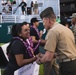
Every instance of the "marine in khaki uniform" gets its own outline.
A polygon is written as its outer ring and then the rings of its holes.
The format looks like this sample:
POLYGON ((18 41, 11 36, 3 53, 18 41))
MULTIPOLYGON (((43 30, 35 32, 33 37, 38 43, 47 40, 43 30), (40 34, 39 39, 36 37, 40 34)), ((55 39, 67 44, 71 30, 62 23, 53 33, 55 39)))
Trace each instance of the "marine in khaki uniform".
POLYGON ((47 8, 41 12, 40 17, 42 18, 44 26, 48 31, 49 28, 48 34, 47 32, 47 36, 46 39, 47 37, 46 43, 44 48, 46 51, 46 53, 44 55, 42 54, 37 55, 37 59, 36 61, 38 64, 47 62, 52 61, 53 57, 54 59, 55 52, 57 53, 56 58, 58 60, 59 64, 59 75, 76 75, 76 52, 75 41, 74 36, 71 30, 68 28, 56 22, 56 17, 55 15, 52 7, 49 7, 47 8))

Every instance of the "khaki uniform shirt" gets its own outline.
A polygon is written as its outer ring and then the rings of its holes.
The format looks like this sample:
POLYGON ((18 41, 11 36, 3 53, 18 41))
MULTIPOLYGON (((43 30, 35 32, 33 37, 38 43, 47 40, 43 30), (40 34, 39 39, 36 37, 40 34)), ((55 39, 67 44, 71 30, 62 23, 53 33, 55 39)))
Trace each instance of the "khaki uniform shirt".
POLYGON ((47 41, 46 42, 44 49, 48 51, 55 52, 58 54, 58 59, 60 60, 66 58, 71 58, 76 57, 76 50, 74 36, 71 30, 68 28, 56 22, 55 22, 53 26, 48 32, 46 38, 47 41))

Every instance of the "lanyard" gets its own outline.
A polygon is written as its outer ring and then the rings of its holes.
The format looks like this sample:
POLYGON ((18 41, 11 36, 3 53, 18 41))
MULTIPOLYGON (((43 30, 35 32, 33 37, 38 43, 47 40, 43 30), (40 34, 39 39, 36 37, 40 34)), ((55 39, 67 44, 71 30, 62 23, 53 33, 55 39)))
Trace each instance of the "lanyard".
POLYGON ((18 39, 23 42, 24 46, 26 47, 28 52, 31 57, 35 57, 34 52, 34 51, 27 41, 25 41, 19 37, 13 37, 14 39, 18 39))

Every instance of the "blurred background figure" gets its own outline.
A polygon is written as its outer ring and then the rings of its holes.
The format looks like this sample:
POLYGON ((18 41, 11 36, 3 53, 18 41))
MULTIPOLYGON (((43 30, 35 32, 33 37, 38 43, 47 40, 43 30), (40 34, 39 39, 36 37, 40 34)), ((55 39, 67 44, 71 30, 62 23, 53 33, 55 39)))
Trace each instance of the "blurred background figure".
POLYGON ((30 4, 32 11, 32 15, 33 13, 33 9, 34 5, 33 1, 31 1, 31 6, 30 4))
POLYGON ((7 4, 8 6, 12 6, 11 1, 9 0, 7 0, 7 4))
POLYGON ((36 0, 33 8, 34 12, 34 14, 38 14, 38 4, 36 0))
POLYGON ((35 6, 34 5, 33 1, 31 1, 31 7, 35 6))
POLYGON ((69 28, 69 24, 67 23, 65 23, 65 26, 69 28))
POLYGON ((76 42, 76 13, 73 13, 71 17, 72 18, 71 23, 72 25, 71 30, 73 31, 75 39, 75 44, 76 42))
POLYGON ((39 20, 35 17, 31 18, 31 22, 30 20, 31 24, 30 31, 30 35, 32 38, 32 40, 34 44, 33 48, 35 48, 35 55, 39 53, 39 51, 40 39, 42 35, 41 31, 40 33, 38 29, 39 24, 39 20))
POLYGON ((7 1, 3 0, 1 2, 3 6, 7 3, 5 2, 7 1))
POLYGON ((4 7, 2 10, 2 15, 5 15, 7 12, 6 8, 4 7))
POLYGON ((61 17, 57 16, 56 20, 59 24, 60 22, 60 18, 61 17))
POLYGON ((26 14, 26 6, 27 6, 26 2, 23 1, 25 0, 22 0, 22 1, 19 6, 20 7, 21 6, 22 13, 23 15, 26 14))
POLYGON ((16 4, 16 0, 13 0, 12 4, 16 4))

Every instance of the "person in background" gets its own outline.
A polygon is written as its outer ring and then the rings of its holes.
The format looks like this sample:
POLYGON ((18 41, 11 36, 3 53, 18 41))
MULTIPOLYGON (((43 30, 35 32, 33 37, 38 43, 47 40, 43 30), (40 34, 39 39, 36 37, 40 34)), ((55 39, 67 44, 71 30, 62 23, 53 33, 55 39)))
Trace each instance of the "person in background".
POLYGON ((38 5, 37 1, 35 1, 33 9, 34 10, 34 14, 38 14, 38 5))
POLYGON ((35 6, 34 5, 33 1, 31 1, 31 7, 35 6))
POLYGON ((64 26, 68 28, 69 28, 69 24, 67 23, 66 22, 64 26))
POLYGON ((19 8, 21 6, 22 13, 24 16, 24 12, 26 15, 26 7, 27 5, 25 1, 24 3, 24 0, 22 0, 22 1, 19 5, 19 8))
POLYGON ((34 46, 33 46, 35 49, 35 55, 39 53, 39 51, 40 39, 42 35, 42 32, 39 32, 38 28, 39 24, 39 20, 35 17, 31 18, 31 22, 30 20, 31 24, 30 31, 30 35, 34 44, 34 46))
POLYGON ((11 6, 12 8, 12 4, 10 0, 7 0, 7 6, 11 6))
POLYGON ((3 6, 6 5, 6 1, 4 0, 1 1, 1 2, 3 6))
POLYGON ((7 13, 7 11, 5 7, 2 9, 2 15, 8 14, 7 13))
POLYGON ((1 24, 2 14, 2 13, 0 13, 0 22, 1 24))
POLYGON ((16 0, 13 0, 12 3, 12 4, 16 4, 16 0))
POLYGON ((8 8, 8 13, 11 14, 12 14, 12 7, 10 5, 8 8))
POLYGON ((58 23, 62 22, 60 20, 60 18, 61 17, 57 16, 56 20, 58 23))
POLYGON ((46 39, 47 37, 46 43, 44 48, 46 51, 44 55, 43 54, 39 54, 36 56, 37 58, 36 62, 39 64, 49 62, 49 61, 51 62, 54 57, 58 60, 59 64, 59 75, 76 75, 76 48, 74 36, 71 30, 68 28, 62 25, 57 22, 56 21, 56 16, 52 7, 48 7, 42 11, 40 15, 41 19, 42 17, 44 27, 48 30, 49 28, 48 34, 47 32, 47 36, 46 39), (55 54, 56 51, 56 56, 55 54))
POLYGON ((8 52, 9 62, 5 70, 4 71, 3 75, 14 75, 14 71, 18 69, 27 64, 34 62, 36 59, 36 58, 32 49, 30 49, 28 44, 26 40, 27 39, 28 39, 30 35, 30 30, 29 25, 26 21, 26 25, 25 23, 22 23, 18 25, 13 26, 12 31, 13 38, 10 43, 9 45, 10 45, 8 49, 8 52))
POLYGON ((72 18, 71 23, 72 25, 71 30, 73 31, 75 39, 75 44, 76 42, 76 13, 73 13, 71 17, 72 18))
POLYGON ((32 15, 33 13, 33 9, 34 5, 33 1, 31 1, 31 6, 30 4, 32 11, 32 15))

